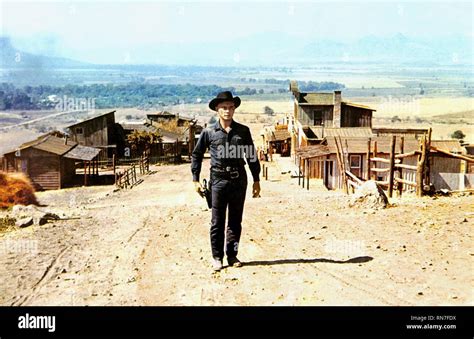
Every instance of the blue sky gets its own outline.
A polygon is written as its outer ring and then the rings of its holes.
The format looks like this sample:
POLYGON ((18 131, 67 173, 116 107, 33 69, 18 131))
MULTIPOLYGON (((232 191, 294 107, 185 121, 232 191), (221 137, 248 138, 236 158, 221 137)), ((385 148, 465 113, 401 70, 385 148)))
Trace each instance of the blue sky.
POLYGON ((342 41, 356 40, 369 35, 388 36, 400 33, 412 37, 435 38, 445 36, 460 35, 473 37, 473 2, 434 1, 430 2, 396 1, 335 1, 331 2, 317 1, 185 1, 149 1, 145 2, 125 1, 104 1, 100 2, 84 1, 56 1, 52 2, 34 1, 0 1, 1 12, 0 35, 11 37, 17 48, 30 52, 68 57, 91 62, 120 62, 135 50, 166 43, 215 43, 240 39, 268 32, 279 33, 308 40, 327 39, 342 41))

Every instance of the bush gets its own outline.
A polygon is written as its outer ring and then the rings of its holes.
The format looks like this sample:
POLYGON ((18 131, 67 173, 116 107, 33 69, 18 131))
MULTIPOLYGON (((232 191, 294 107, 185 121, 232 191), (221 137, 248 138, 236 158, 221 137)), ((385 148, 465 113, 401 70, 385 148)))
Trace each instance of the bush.
POLYGON ((461 140, 465 138, 466 136, 461 130, 458 130, 454 131, 451 135, 451 137, 454 139, 459 139, 461 140))

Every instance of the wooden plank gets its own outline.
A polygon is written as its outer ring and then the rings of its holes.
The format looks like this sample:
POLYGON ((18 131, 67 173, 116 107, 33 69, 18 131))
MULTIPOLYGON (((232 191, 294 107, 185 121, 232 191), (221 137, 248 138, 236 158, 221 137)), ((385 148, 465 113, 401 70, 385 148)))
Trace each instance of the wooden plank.
POLYGON ((363 183, 363 181, 361 180, 351 172, 349 171, 344 172, 352 179, 357 183, 360 185, 364 184, 363 183))
MULTIPOLYGON (((335 136, 334 139, 336 147, 336 155, 338 168, 340 175, 341 181, 344 180, 343 174, 342 159, 339 151, 338 142, 335 136)), ((341 183, 343 188, 344 188, 344 184, 342 183, 341 183)))
POLYGON ((359 188, 359 185, 355 182, 350 179, 347 179, 347 183, 353 187, 355 188, 359 188))
MULTIPOLYGON (((369 160, 375 162, 380 162, 390 164, 390 159, 388 159, 377 157, 373 157, 369 160)), ((397 159, 396 158, 395 163, 400 163, 400 161, 401 160, 397 159)))
POLYGON ((403 159, 403 158, 415 156, 420 154, 420 151, 418 150, 413 151, 408 153, 399 154, 395 155, 395 158, 398 159, 403 159))
MULTIPOLYGON (((377 158, 377 141, 374 141, 374 150, 372 159, 373 158, 377 158)), ((375 171, 372 177, 373 180, 376 180, 377 178, 377 174, 375 174, 375 171)))
POLYGON ((394 166, 397 168, 412 170, 416 171, 417 170, 417 166, 404 164, 395 164, 394 166))
POLYGON ((413 182, 405 179, 399 178, 394 178, 395 181, 400 183, 405 184, 407 185, 416 187, 416 182, 413 182))
POLYGON ((390 168, 372 168, 371 171, 379 173, 389 172, 390 170, 390 168))
POLYGON ((431 146, 431 150, 450 156, 450 157, 458 159, 467 161, 468 162, 474 162, 474 158, 471 158, 463 155, 455 154, 445 150, 440 149, 434 146, 431 146))

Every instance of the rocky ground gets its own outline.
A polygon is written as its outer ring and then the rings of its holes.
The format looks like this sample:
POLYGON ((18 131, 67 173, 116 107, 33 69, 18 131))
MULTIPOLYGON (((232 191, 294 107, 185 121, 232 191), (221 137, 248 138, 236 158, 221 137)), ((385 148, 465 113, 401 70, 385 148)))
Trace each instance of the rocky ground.
MULTIPOLYGON (((316 181, 311 182, 310 191, 299 187, 296 179, 281 173, 281 168, 272 162, 269 171, 269 181, 263 180, 261 198, 252 199, 249 188, 245 209, 239 257, 244 264, 241 268, 226 268, 218 273, 213 273, 210 266, 209 225, 210 213, 204 200, 193 191, 190 174, 189 164, 152 167, 153 172, 143 177, 143 183, 131 189, 117 191, 111 186, 79 188, 37 193, 43 210, 56 214, 62 220, 50 220, 45 224, 5 230, 0 234, 0 305, 473 305, 473 253, 472 231, 474 216, 474 195, 465 194, 439 198, 406 196, 402 199, 391 199, 391 207, 379 210, 349 207, 350 198, 341 192, 327 191, 316 181)), ((1 216, 11 215, 13 211, 4 211, 1 216)), ((203 172, 207 173, 209 163, 205 163, 203 172)))

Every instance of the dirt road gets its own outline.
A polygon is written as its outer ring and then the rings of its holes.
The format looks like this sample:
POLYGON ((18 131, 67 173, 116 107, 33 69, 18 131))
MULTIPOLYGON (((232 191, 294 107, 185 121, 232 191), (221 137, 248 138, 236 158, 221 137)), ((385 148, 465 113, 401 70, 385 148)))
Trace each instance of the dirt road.
MULTIPOLYGON (((419 199, 407 197, 401 200, 393 199, 394 207, 377 211, 348 208, 349 198, 340 192, 328 192, 314 181, 309 191, 298 187, 297 180, 281 174, 274 163, 269 169, 269 181, 262 181, 262 198, 252 199, 249 188, 245 209, 239 257, 244 264, 243 268, 226 268, 218 273, 212 273, 210 266, 209 226, 210 214, 204 201, 193 191, 188 164, 174 166, 156 166, 151 174, 143 177, 144 182, 132 189, 114 192, 111 186, 70 189, 37 193, 40 202, 49 206, 45 208, 69 219, 0 234, 0 305, 473 305, 473 264, 472 229, 474 217, 474 199, 472 195, 419 199)), ((204 163, 203 173, 207 173, 208 164, 204 163)))

